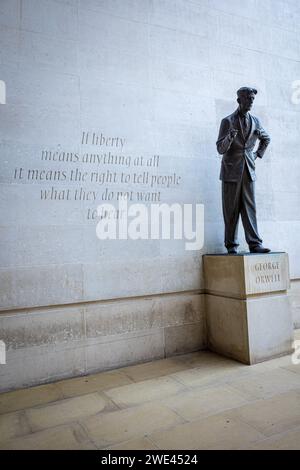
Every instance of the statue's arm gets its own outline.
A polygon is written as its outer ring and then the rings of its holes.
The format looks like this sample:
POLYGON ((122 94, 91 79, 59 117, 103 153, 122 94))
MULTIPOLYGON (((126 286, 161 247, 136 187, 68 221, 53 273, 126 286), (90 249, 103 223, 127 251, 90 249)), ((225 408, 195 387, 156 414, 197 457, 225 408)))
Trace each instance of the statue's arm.
POLYGON ((230 124, 229 122, 226 118, 221 121, 218 139, 216 143, 218 153, 222 155, 222 154, 226 153, 229 149, 233 140, 233 139, 230 132, 230 124))
POLYGON ((266 131, 261 125, 259 121, 260 120, 257 120, 257 124, 258 126, 257 130, 258 134, 259 144, 257 151, 255 152, 257 157, 262 158, 270 142, 270 137, 266 131))

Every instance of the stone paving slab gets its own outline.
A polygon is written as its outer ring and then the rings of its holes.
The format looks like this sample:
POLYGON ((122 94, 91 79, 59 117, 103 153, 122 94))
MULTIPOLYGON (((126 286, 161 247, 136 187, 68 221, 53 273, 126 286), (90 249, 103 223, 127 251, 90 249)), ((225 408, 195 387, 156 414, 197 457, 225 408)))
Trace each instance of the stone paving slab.
POLYGON ((21 438, 12 439, 6 442, 0 443, 0 449, 11 450, 97 450, 96 446, 88 439, 84 430, 77 424, 68 426, 54 427, 53 428, 27 435, 21 438))
POLYGON ((164 431, 160 431, 150 434, 151 439, 161 450, 168 449, 176 450, 185 449, 196 449, 200 450, 205 449, 235 449, 244 444, 250 444, 264 438, 263 434, 256 430, 252 427, 237 420, 230 418, 226 413, 217 415, 176 426, 164 431))
POLYGON ((94 393, 63 400, 50 404, 46 406, 29 409, 25 411, 25 414, 32 430, 36 431, 76 421, 83 418, 105 411, 115 409, 115 406, 105 397, 100 396, 98 393, 94 393))
POLYGON ((0 394, 0 414, 46 404, 64 398, 62 391, 54 384, 48 384, 35 387, 8 392, 0 394))
POLYGON ((72 379, 67 379, 62 381, 56 382, 56 386, 61 392, 64 398, 69 398, 103 390, 109 389, 115 387, 120 387, 132 383, 132 381, 121 369, 116 371, 108 372, 104 372, 76 378, 72 379))
POLYGON ((284 432, 300 426, 300 393, 291 390, 290 392, 279 394, 270 398, 257 401, 230 411, 229 414, 232 418, 237 419, 251 426, 267 436, 284 432))
POLYGON ((171 428, 184 420, 171 410, 159 404, 153 403, 148 403, 143 405, 109 413, 96 415, 86 419, 81 422, 89 437, 98 447, 102 448, 133 439, 146 435, 159 429, 171 428))
POLYGON ((186 387, 172 378, 168 377, 160 377, 158 378, 144 381, 112 389, 105 392, 106 395, 115 403, 120 407, 124 408, 125 407, 132 406, 166 397, 171 397, 185 390, 186 387))

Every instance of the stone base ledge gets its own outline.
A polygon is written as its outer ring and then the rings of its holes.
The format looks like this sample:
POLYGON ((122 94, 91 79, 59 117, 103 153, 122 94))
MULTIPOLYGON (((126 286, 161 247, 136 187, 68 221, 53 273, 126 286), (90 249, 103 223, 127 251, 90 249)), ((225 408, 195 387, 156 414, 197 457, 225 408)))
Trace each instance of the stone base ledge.
POLYGON ((0 392, 50 382, 64 378, 78 376, 164 358, 179 354, 189 353, 206 348, 206 327, 204 307, 204 294, 180 293, 117 301, 87 303, 83 305, 76 305, 9 312, 1 312, 0 319, 1 338, 6 344, 6 365, 0 365, 0 392))

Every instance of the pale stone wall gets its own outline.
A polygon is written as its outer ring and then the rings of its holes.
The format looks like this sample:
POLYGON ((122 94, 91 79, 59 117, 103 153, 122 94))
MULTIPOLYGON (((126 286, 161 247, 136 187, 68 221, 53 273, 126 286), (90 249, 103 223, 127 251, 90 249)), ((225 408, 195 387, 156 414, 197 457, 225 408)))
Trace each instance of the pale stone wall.
POLYGON ((272 142, 263 160, 258 162, 257 200, 260 230, 266 244, 274 250, 289 252, 291 278, 300 278, 300 191, 299 187, 300 163, 298 158, 300 106, 292 103, 292 81, 300 79, 300 8, 297 0, 132 0, 1 0, 0 5, 0 43, 1 79, 6 83, 6 105, 0 105, 1 123, 0 133, 1 185, 0 208, 1 226, 0 277, 1 333, 8 341, 8 366, 0 366, 3 387, 11 387, 89 371, 118 365, 205 347, 204 314, 200 307, 187 322, 191 294, 197 296, 203 287, 201 261, 203 253, 223 250, 223 230, 219 173, 220 162, 215 146, 220 119, 235 109, 235 90, 244 84, 258 88, 254 111, 271 135, 272 142), (95 235, 95 221, 88 219, 88 213, 97 206, 106 190, 160 193, 160 202, 205 203, 205 245, 201 252, 185 251, 183 241, 99 241, 95 235), (132 158, 130 166, 88 165, 74 161, 62 163, 42 160, 43 151, 72 153, 81 156, 85 152, 102 154, 109 151, 132 158), (152 175, 178 175, 181 183, 170 188, 120 183, 121 173, 141 173, 147 170, 152 175), (117 173, 117 183, 91 185, 68 179, 75 168, 85 172, 110 170, 117 173), (156 322, 160 314, 155 300, 153 305, 156 321, 136 305, 148 305, 145 296, 157 299, 172 316, 174 324, 156 322), (120 139, 105 148, 82 144, 83 131, 120 139), (92 340, 88 334, 85 310, 100 305, 112 322, 101 331, 102 313, 95 309, 89 318, 98 324, 92 340), (81 188, 97 192, 97 201, 74 201, 74 193, 81 188), (43 170, 67 172, 65 181, 39 180, 43 170), (159 154, 159 166, 134 166, 132 162, 142 155, 146 161, 159 154), (60 200, 41 200, 41 192, 51 194, 52 187, 59 192, 60 200), (113 335, 114 341, 102 362, 102 340, 109 341, 113 335), (119 307, 129 301, 135 319, 127 320, 127 310, 119 307), (91 341, 95 360, 87 359, 91 341), (39 170, 38 177, 28 177, 28 170, 39 170), (99 302, 115 300, 108 309, 99 302), (178 293, 183 293, 179 305, 174 301, 178 293), (124 330, 119 326, 128 323, 135 326, 124 330), (71 354, 59 353, 65 346, 71 354), (34 372, 33 359, 40 362, 34 372))
POLYGON ((300 328, 300 281, 298 278, 297 280, 293 280, 291 283, 291 290, 290 288, 289 293, 290 305, 292 310, 294 325, 295 328, 300 328))

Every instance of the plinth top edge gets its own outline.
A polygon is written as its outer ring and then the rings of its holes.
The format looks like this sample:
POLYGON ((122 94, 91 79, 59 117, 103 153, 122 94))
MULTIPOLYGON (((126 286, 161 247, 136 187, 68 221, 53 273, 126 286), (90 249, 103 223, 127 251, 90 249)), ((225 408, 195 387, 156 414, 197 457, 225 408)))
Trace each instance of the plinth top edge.
POLYGON ((288 252, 272 252, 272 251, 268 253, 258 253, 242 252, 234 254, 222 253, 211 253, 205 254, 202 256, 224 256, 231 257, 250 256, 265 256, 277 254, 285 254, 288 252))

